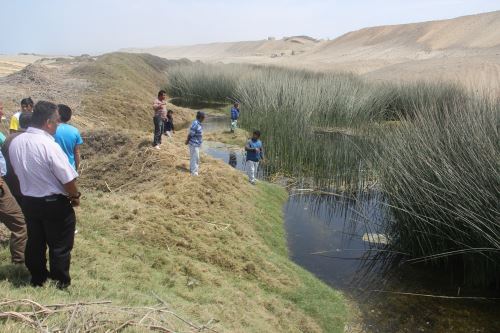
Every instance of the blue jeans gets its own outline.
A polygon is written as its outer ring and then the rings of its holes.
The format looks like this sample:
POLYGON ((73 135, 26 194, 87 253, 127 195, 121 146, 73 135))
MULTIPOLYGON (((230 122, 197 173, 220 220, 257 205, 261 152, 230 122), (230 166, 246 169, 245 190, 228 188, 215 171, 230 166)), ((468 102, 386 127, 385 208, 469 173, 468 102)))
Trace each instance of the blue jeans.
POLYGON ((156 146, 161 144, 163 131, 164 127, 164 121, 161 116, 155 116, 154 118, 153 116, 154 130, 153 146, 156 146))

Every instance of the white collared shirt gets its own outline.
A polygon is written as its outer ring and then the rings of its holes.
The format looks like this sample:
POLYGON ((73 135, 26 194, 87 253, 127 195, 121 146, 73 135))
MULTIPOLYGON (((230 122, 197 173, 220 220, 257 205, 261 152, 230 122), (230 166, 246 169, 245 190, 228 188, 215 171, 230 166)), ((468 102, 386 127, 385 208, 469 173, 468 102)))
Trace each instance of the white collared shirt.
POLYGON ((37 198, 59 194, 66 194, 63 185, 68 183, 78 177, 78 173, 73 169, 69 162, 67 157, 51 135, 45 131, 37 128, 29 127, 25 133, 19 135, 12 142, 9 148, 9 157, 14 171, 18 177, 21 191, 24 196, 39 197, 37 198))

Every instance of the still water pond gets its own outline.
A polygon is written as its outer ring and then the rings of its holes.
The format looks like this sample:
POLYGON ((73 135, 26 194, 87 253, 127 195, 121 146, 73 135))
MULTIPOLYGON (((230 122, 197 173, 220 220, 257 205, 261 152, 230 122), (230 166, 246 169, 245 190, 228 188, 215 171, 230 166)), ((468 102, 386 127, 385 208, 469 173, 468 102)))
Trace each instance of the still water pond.
POLYGON ((355 199, 344 199, 327 195, 296 195, 292 193, 285 207, 285 224, 290 255, 292 260, 334 288, 343 291, 359 308, 361 325, 369 332, 487 332, 496 333, 500 332, 500 302, 491 300, 427 297, 421 295, 450 296, 492 296, 485 291, 461 289, 446 275, 428 268, 402 264, 403 256, 391 252, 384 246, 363 241, 363 236, 377 234, 382 228, 384 219, 391 218, 384 208, 383 197, 376 193, 362 195, 355 199))
MULTIPOLYGON (((384 204, 384 197, 376 191, 363 193, 354 198, 346 198, 334 193, 318 194, 308 192, 303 189, 292 190, 288 202, 284 205, 285 225, 290 256, 292 260, 334 288, 342 291, 358 310, 357 326, 346 329, 351 332, 468 332, 500 333, 500 303, 495 300, 428 297, 429 296, 496 296, 484 291, 463 289, 445 275, 427 268, 401 264, 402 255, 392 252, 382 244, 385 240, 375 235, 382 232, 384 224, 391 217, 384 204)), ((205 153, 222 160, 240 170, 245 170, 243 149, 207 142, 204 148, 205 153)), ((215 120, 208 119, 204 131, 227 130, 228 120, 219 118, 215 120)))

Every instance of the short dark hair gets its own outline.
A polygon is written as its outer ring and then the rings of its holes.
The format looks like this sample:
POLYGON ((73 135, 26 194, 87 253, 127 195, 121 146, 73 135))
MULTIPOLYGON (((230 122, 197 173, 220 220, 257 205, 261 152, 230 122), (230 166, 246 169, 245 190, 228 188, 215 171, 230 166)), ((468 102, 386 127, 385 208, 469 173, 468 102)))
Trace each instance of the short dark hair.
POLYGON ((60 116, 61 121, 65 123, 69 121, 71 119, 72 115, 72 111, 70 107, 64 104, 60 104, 56 107, 58 107, 58 111, 60 116))
POLYGON ((31 120, 31 124, 36 127, 40 127, 44 126, 46 122, 54 116, 58 109, 57 105, 51 102, 45 101, 40 101, 35 104, 33 114, 31 120))
POLYGON ((19 125, 21 129, 26 129, 31 126, 32 118, 32 113, 30 112, 22 112, 19 118, 19 125))
POLYGON ((158 93, 158 97, 163 96, 161 95, 165 95, 168 93, 164 90, 160 90, 158 93))
POLYGON ((27 97, 29 98, 23 98, 21 101, 21 105, 29 106, 33 106, 34 104, 33 99, 32 101, 31 97, 27 97))
POLYGON ((198 120, 205 117, 205 113, 202 111, 198 111, 196 115, 196 119, 198 119, 198 120))
POLYGON ((253 133, 254 134, 259 137, 261 136, 261 132, 258 130, 254 130, 253 133))
POLYGON ((173 110, 169 110, 168 109, 167 114, 173 114, 173 110))

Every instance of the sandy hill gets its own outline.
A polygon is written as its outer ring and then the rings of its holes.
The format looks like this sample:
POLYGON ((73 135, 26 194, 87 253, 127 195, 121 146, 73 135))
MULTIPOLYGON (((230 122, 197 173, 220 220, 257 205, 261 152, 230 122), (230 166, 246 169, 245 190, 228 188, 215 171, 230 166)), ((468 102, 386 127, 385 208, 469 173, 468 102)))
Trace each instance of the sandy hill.
POLYGON ((280 40, 272 40, 226 43, 217 43, 176 47, 159 47, 148 49, 129 49, 130 52, 145 52, 167 58, 186 58, 205 61, 240 62, 260 64, 272 64, 330 71, 335 70, 351 71, 375 80, 435 80, 458 81, 476 89, 490 88, 500 91, 500 84, 497 79, 500 73, 500 11, 467 16, 452 19, 417 23, 367 28, 348 33, 332 41, 319 41, 302 36, 280 40))
POLYGON ((354 47, 382 45, 400 46, 406 48, 413 48, 428 51, 441 50, 457 48, 461 49, 466 48, 487 48, 500 46, 500 11, 482 14, 460 17, 455 19, 399 25, 384 26, 361 29, 361 30, 348 33, 330 42, 326 43, 322 49, 323 51, 329 48, 338 48, 342 46, 354 47))
POLYGON ((259 58, 270 59, 303 53, 313 48, 321 42, 308 36, 294 36, 277 40, 271 37, 266 40, 201 44, 184 46, 163 46, 146 49, 126 49, 122 51, 129 52, 150 53, 162 57, 175 59, 178 58, 188 58, 194 60, 212 61, 235 62, 239 61, 248 62, 249 58, 258 62, 259 58))

